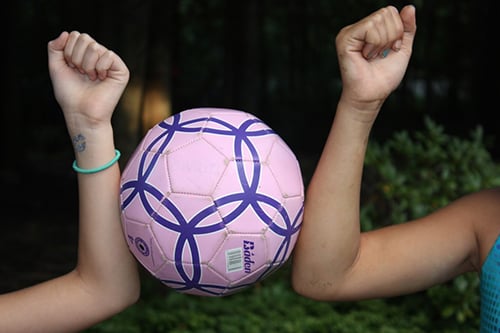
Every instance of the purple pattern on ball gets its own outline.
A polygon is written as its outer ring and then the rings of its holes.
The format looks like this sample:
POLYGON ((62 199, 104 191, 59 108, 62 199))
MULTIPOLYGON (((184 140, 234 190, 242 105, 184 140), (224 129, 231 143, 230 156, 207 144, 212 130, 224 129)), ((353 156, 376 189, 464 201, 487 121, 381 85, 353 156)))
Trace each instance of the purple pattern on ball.
POLYGON ((209 108, 197 108, 176 114, 159 123, 147 133, 128 162, 121 179, 121 202, 124 230, 132 253, 147 270, 166 285, 180 292, 208 296, 222 296, 234 293, 263 279, 286 263, 294 246, 302 223, 304 191, 299 163, 291 150, 275 132, 255 116, 238 110, 209 108))

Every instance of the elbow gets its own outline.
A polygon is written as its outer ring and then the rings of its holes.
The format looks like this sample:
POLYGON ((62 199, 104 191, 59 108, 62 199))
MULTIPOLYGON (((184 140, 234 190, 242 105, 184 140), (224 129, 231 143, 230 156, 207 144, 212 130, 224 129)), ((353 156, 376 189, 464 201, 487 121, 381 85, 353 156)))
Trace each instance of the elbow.
POLYGON ((133 305, 138 301, 140 297, 141 287, 139 277, 133 283, 129 283, 125 289, 123 286, 113 293, 108 298, 116 300, 115 304, 116 308, 115 311, 116 313, 120 312, 133 305))
POLYGON ((140 286, 140 282, 138 282, 135 287, 133 291, 134 292, 131 292, 127 300, 127 302, 125 302, 126 306, 127 307, 128 307, 137 303, 140 297, 141 288, 140 286))
POLYGON ((121 308, 120 312, 131 306, 135 304, 139 300, 140 296, 140 283, 137 283, 136 285, 124 294, 122 294, 121 301, 121 308))
POLYGON ((127 277, 119 281, 115 279, 111 280, 107 279, 102 283, 95 284, 91 293, 102 309, 103 313, 107 313, 109 315, 114 315, 137 303, 140 297, 141 289, 140 279, 137 273, 128 275, 127 277))
POLYGON ((135 304, 139 300, 140 294, 140 285, 135 286, 135 285, 127 289, 109 290, 101 295, 100 307, 103 307, 102 312, 108 314, 107 316, 109 317, 119 313, 125 310, 135 304))
POLYGON ((292 285, 293 290, 299 295, 304 297, 310 299, 317 301, 334 301, 333 297, 329 297, 327 293, 322 292, 317 288, 301 283, 293 282, 292 285))
POLYGON ((304 274, 293 269, 291 280, 292 289, 298 294, 302 296, 313 300, 320 301, 335 301, 336 297, 332 291, 333 289, 333 283, 329 281, 315 278, 312 274, 304 274))
POLYGON ((111 280, 107 279, 105 284, 101 286, 106 290, 103 294, 110 303, 108 303, 111 311, 115 313, 120 312, 133 305, 139 300, 141 291, 140 275, 135 262, 132 263, 131 269, 125 272, 122 272, 122 278, 118 281, 114 278, 111 280))
POLYGON ((305 283, 294 275, 292 275, 291 284, 292 288, 294 292, 304 297, 316 300, 315 295, 312 289, 307 287, 305 283))

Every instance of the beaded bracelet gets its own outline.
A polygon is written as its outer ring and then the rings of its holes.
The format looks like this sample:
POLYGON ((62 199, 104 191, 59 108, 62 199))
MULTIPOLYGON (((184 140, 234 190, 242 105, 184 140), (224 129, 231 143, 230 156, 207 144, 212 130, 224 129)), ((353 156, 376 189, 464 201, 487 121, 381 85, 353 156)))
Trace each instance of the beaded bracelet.
POLYGON ((79 173, 86 174, 91 174, 99 172, 104 170, 110 167, 118 161, 121 155, 120 151, 117 149, 115 149, 115 156, 112 160, 105 164, 101 166, 94 168, 89 169, 85 169, 78 167, 76 160, 74 161, 72 166, 75 171, 79 173))

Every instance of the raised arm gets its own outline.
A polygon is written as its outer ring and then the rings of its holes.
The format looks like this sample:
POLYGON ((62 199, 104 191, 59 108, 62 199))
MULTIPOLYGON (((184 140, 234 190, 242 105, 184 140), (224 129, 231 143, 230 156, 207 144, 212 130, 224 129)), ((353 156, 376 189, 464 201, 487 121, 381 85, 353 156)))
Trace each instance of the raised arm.
POLYGON ((360 191, 365 152, 371 129, 384 102, 391 92, 400 84, 409 62, 416 30, 415 8, 409 4, 400 11, 391 6, 383 8, 353 24, 342 29, 337 35, 336 43, 343 88, 329 135, 322 154, 307 190, 303 225, 293 255, 292 283, 295 290, 302 295, 318 300, 356 300, 401 295, 419 291, 448 280, 468 271, 480 271, 483 263, 500 233, 500 189, 486 189, 463 197, 429 215, 420 219, 361 233, 359 220, 360 191))
MULTIPOLYGON (((385 100, 400 84, 410 59, 416 28, 415 7, 405 6, 400 12, 392 5, 377 11, 355 23, 342 29, 335 38, 343 88, 329 136, 318 164, 307 190, 306 196, 304 221, 294 253, 292 282, 296 292, 312 298, 324 300, 352 300, 395 295, 412 292, 449 278, 453 274, 466 269, 458 262, 464 258, 450 258, 446 264, 435 252, 447 250, 436 243, 440 236, 428 237, 429 231, 439 231, 442 237, 446 229, 441 222, 430 228, 431 220, 404 224, 373 232, 361 233, 359 219, 361 179, 366 148, 372 126, 385 100)), ((452 253, 466 253, 468 249, 448 249, 452 253)), ((457 239, 456 247, 467 243, 457 239)), ((467 237, 465 232, 452 238, 467 237)))
POLYGON ((69 332, 78 331, 93 325, 128 307, 138 299, 140 286, 136 263, 126 244, 120 221, 119 186, 120 171, 117 161, 120 153, 115 150, 111 120, 112 114, 129 79, 128 69, 118 55, 99 44, 88 35, 75 32, 64 32, 56 39, 48 43, 49 70, 56 98, 63 111, 68 131, 74 147, 75 155, 74 167, 78 174, 79 198, 79 230, 78 261, 75 269, 67 274, 31 287, 0 296, 0 332, 69 332))

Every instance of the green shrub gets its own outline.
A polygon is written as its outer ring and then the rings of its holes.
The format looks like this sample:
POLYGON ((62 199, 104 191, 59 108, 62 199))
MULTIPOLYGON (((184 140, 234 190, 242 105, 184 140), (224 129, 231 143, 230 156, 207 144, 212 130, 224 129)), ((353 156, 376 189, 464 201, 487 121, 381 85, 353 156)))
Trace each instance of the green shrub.
POLYGON ((314 301, 300 296, 294 293, 289 283, 289 268, 288 264, 275 274, 264 281, 240 293, 221 298, 199 297, 177 293, 161 285, 152 278, 144 276, 141 299, 137 304, 108 320, 84 332, 91 333, 231 333, 367 333, 443 333, 431 329, 433 325, 431 313, 422 306, 422 297, 414 296, 409 303, 406 298, 339 303, 314 301))
MULTIPOLYGON (((383 144, 372 141, 369 145, 366 158, 362 210, 362 228, 368 230, 388 224, 400 223, 423 216, 466 194, 482 189, 500 185, 500 167, 492 158, 487 149, 482 129, 478 127, 471 131, 469 140, 446 134, 443 129, 429 118, 425 118, 425 129, 411 133, 404 131, 399 132, 383 144)), ((431 288, 427 293, 429 304, 433 304, 443 319, 450 319, 460 324, 470 323, 477 326, 479 314, 478 274, 469 273, 459 277, 449 283, 431 288)))

